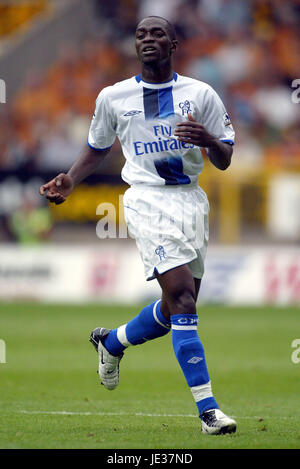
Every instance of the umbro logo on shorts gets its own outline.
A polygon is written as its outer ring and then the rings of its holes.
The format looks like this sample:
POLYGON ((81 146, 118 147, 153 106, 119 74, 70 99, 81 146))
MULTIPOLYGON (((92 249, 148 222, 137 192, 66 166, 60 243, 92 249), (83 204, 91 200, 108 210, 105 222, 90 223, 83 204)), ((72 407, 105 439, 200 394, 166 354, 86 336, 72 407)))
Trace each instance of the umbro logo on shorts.
POLYGON ((124 115, 124 116, 129 117, 137 115, 143 112, 144 111, 136 110, 132 110, 130 111, 125 114, 124 115))

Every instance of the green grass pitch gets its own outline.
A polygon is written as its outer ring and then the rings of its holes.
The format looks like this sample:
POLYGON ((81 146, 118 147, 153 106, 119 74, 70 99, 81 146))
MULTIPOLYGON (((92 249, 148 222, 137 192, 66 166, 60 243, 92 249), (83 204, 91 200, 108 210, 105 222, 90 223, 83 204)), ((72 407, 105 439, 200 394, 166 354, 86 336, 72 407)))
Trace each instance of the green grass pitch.
POLYGON ((49 305, 22 303, 10 303, 0 305, 0 338, 6 343, 6 364, 0 364, 0 448, 28 448, 171 449, 209 449, 300 448, 300 364, 292 361, 292 341, 300 337, 299 308, 199 306, 199 334, 204 344, 215 397, 223 411, 236 418, 238 425, 237 433, 231 435, 213 436, 202 435, 195 404, 173 353, 171 335, 128 349, 121 364, 119 388, 110 392, 98 383, 96 352, 88 341, 90 332, 96 326, 113 327, 126 323, 140 310, 140 306, 70 305, 49 305))

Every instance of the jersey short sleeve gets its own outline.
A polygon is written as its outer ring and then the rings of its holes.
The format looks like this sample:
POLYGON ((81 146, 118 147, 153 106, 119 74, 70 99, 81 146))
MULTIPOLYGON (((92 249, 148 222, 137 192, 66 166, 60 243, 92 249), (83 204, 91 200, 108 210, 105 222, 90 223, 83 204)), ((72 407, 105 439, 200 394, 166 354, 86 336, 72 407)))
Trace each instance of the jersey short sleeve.
POLYGON ((227 113, 224 105, 218 94, 210 87, 209 87, 205 94, 204 103, 204 110, 202 119, 202 123, 207 130, 221 140, 221 141, 226 142, 232 145, 234 144, 235 133, 233 128, 228 114, 227 113))
POLYGON ((116 126, 111 108, 109 105, 108 87, 103 89, 98 96, 96 102, 96 108, 91 123, 88 136, 88 144, 93 148, 99 150, 105 150, 110 148, 113 144, 115 140, 116 136, 116 126))

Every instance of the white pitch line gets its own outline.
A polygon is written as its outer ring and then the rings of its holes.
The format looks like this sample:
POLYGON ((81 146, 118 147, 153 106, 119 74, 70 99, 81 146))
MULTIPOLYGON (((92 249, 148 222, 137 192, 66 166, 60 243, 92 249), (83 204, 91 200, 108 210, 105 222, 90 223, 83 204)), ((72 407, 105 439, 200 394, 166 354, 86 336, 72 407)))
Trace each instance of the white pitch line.
POLYGON ((188 414, 159 414, 145 413, 139 412, 139 413, 111 412, 84 412, 62 411, 33 411, 21 410, 20 413, 24 414, 57 415, 62 415, 95 416, 131 416, 154 417, 183 417, 198 418, 198 415, 188 414))
MULTIPOLYGON (((85 412, 63 411, 36 411, 21 410, 19 413, 31 415, 35 414, 40 415, 59 415, 63 416, 67 415, 76 416, 129 416, 154 417, 163 418, 167 417, 184 418, 199 418, 198 415, 190 414, 166 414, 144 413, 140 412, 136 413, 114 412, 85 412)), ((255 416, 231 416, 232 418, 243 419, 264 419, 269 417, 255 416)))

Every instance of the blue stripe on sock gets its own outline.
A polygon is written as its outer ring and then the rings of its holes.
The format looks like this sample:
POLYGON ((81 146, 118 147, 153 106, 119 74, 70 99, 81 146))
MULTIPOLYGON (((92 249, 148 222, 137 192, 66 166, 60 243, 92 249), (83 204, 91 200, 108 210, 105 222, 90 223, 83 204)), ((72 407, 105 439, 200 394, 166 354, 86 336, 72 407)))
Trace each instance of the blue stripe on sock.
MULTIPOLYGON (((168 326, 170 326, 168 322, 164 317, 160 309, 160 301, 151 304, 143 308, 139 314, 126 324, 126 335, 127 339, 131 345, 137 345, 142 344, 148 340, 151 340, 166 335, 170 330, 168 326), (156 313, 157 317, 162 324, 159 324, 156 320, 153 313, 154 307, 156 303, 156 313), (165 324, 167 327, 164 327, 165 324)), ((117 356, 121 354, 125 348, 118 339, 117 334, 117 328, 109 332, 104 341, 104 345, 111 354, 117 356)))
POLYGON ((118 339, 117 334, 117 329, 113 329, 105 338, 104 341, 104 345, 108 352, 115 356, 117 356, 121 354, 126 347, 124 347, 118 339))
MULTIPOLYGON (((172 315, 171 318, 171 324, 180 325, 197 325, 198 323, 198 315, 196 314, 178 314, 176 315, 172 315)), ((197 334, 196 330, 195 333, 197 334)))
POLYGON ((171 326, 170 321, 165 318, 161 310, 161 302, 160 300, 157 304, 156 309, 156 314, 159 321, 167 327, 170 328, 171 326))
MULTIPOLYGON (((156 302, 155 302, 143 308, 139 315, 137 316, 128 323, 126 327, 126 335, 129 342, 134 345, 142 344, 147 340, 151 340, 162 336, 167 334, 170 330, 158 323, 155 319, 153 314, 153 310, 156 302)), ((163 324, 166 319, 162 319, 163 324)), ((156 311, 160 310, 159 306, 156 311)))
POLYGON ((201 416, 205 411, 213 409, 218 409, 219 407, 214 397, 209 397, 196 402, 196 403, 199 413, 200 418, 201 416))

